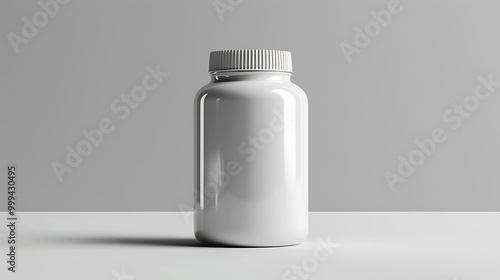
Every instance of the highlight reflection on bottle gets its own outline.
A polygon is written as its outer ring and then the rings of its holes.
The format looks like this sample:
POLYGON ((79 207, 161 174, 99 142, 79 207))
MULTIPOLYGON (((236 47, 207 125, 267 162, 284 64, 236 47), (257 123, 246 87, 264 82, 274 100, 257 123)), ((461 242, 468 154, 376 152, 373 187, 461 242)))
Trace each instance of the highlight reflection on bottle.
POLYGON ((265 50, 229 50, 211 52, 209 72, 212 80, 198 92, 195 99, 195 237, 201 241, 207 243, 240 246, 279 246, 296 244, 307 238, 308 226, 308 125, 307 98, 303 90, 290 81, 292 70, 290 53, 285 51, 265 50))

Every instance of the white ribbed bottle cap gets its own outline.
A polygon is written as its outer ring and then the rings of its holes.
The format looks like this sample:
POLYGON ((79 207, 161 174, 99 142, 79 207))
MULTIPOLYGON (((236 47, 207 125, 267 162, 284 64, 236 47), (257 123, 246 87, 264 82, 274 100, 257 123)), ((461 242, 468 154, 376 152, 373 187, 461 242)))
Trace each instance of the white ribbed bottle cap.
POLYGON ((247 50, 227 50, 215 51, 210 53, 209 68, 209 72, 228 71, 236 71, 238 70, 245 71, 249 70, 254 71, 262 70, 260 71, 275 71, 292 72, 292 68, 291 53, 287 51, 275 50, 265 50, 249 49, 247 50))

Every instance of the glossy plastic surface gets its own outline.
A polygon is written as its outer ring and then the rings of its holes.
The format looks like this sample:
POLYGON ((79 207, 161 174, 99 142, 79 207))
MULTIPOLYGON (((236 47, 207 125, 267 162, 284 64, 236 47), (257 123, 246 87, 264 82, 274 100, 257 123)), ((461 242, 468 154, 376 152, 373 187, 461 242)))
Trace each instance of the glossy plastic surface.
POLYGON ((307 98, 302 89, 290 82, 291 73, 254 71, 212 73, 212 81, 198 92, 195 99, 195 237, 203 242, 239 246, 280 246, 297 244, 306 238, 308 225, 308 164, 307 143, 308 139, 307 110, 307 98))

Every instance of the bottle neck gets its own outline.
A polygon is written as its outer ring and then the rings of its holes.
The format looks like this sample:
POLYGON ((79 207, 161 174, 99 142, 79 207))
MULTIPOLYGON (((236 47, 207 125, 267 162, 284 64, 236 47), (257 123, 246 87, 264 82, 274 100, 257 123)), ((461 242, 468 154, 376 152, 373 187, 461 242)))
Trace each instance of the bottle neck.
POLYGON ((224 82, 231 81, 266 81, 285 82, 289 82, 292 73, 287 72, 271 71, 222 71, 218 72, 210 72, 211 79, 212 83, 224 82))

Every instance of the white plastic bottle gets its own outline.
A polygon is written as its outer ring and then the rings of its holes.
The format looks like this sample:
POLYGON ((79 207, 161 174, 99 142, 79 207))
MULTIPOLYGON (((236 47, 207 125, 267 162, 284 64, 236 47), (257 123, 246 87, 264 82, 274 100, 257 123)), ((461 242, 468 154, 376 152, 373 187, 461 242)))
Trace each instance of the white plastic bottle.
POLYGON ((195 200, 194 223, 196 239, 206 243, 237 246, 281 246, 301 243, 308 235, 308 102, 304 91, 290 81, 292 71, 291 54, 285 51, 267 50, 226 50, 211 52, 209 71, 212 81, 198 91, 195 100, 195 200))

